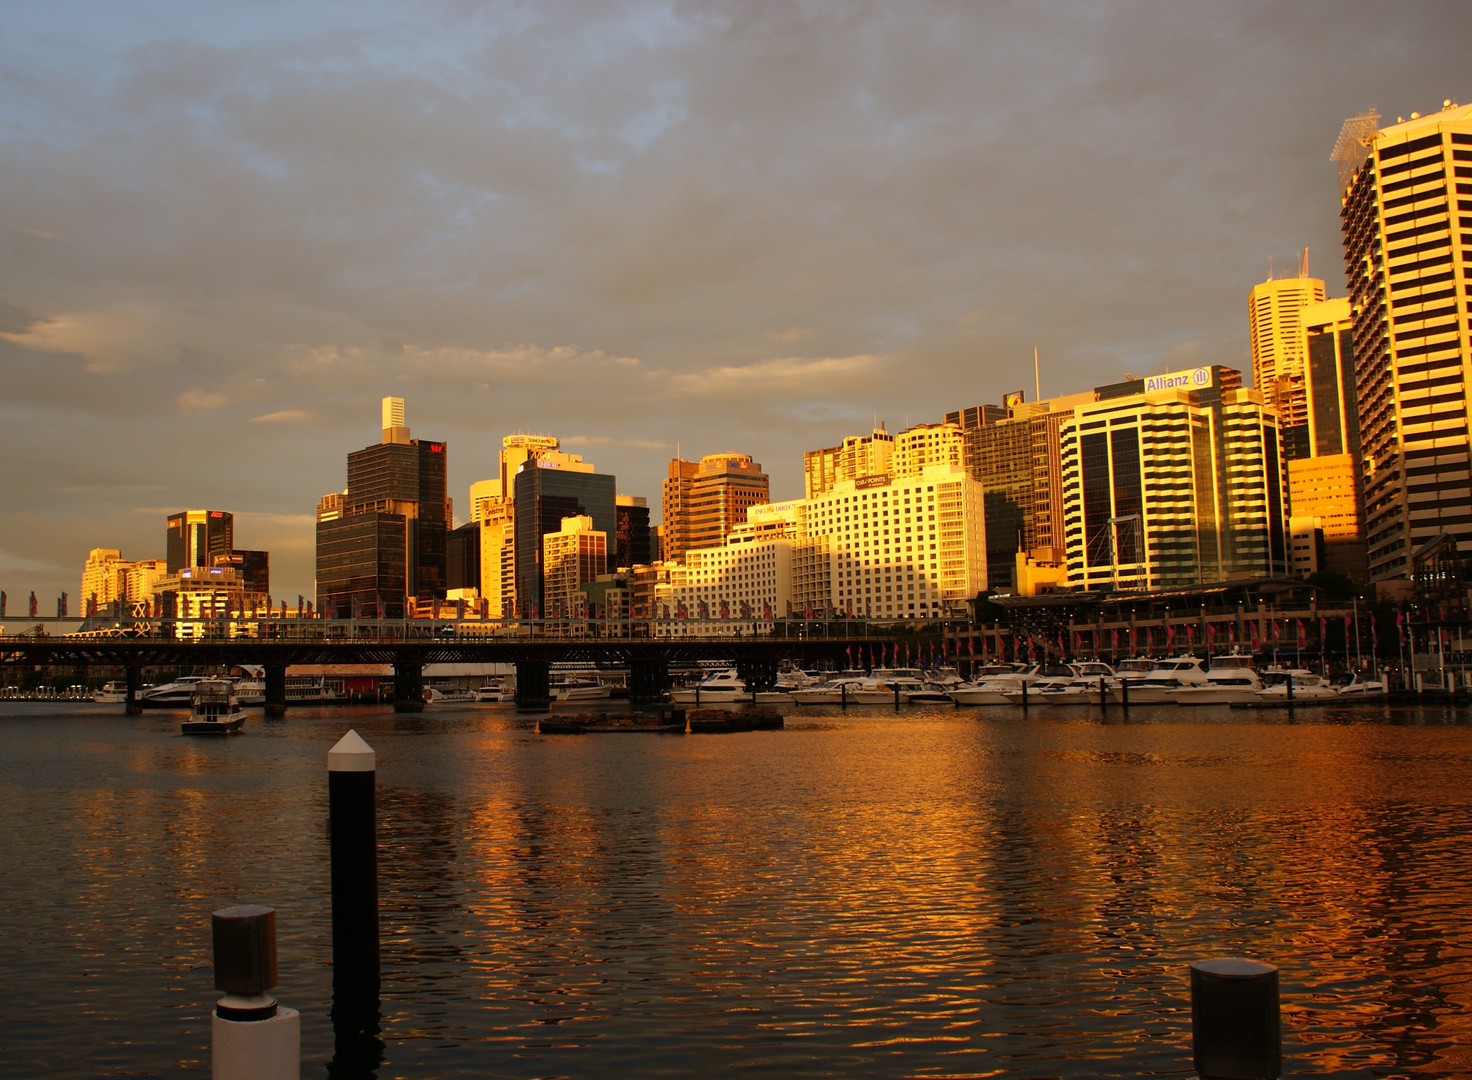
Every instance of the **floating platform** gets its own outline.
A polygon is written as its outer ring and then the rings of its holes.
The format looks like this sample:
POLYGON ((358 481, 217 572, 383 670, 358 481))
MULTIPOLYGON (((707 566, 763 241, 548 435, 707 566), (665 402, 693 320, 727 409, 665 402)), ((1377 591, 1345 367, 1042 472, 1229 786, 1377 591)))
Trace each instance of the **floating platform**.
POLYGON ((601 713, 547 716, 538 721, 538 732, 545 734, 650 733, 684 733, 686 729, 686 717, 684 711, 666 709, 655 715, 646 715, 642 713, 601 713))
POLYGON ((755 708, 737 711, 714 709, 688 710, 687 714, 690 733, 720 733, 757 730, 781 729, 784 725, 784 717, 774 709, 755 708))

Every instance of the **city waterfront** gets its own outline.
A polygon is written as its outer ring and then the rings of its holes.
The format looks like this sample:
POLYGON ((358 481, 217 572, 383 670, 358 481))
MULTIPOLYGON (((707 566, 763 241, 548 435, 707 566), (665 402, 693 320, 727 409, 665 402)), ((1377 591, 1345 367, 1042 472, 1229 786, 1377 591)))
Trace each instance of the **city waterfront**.
POLYGON ((303 1009, 304 1076, 325 1075, 333 1050, 327 910, 325 750, 351 726, 379 752, 384 1077, 686 1075, 715 1070, 782 1076, 1187 1076, 1191 1070, 1187 962, 1229 952, 1282 965, 1285 1057, 1289 1074, 1370 1077, 1464 1075, 1472 1066, 1468 994, 1472 711, 1380 706, 1269 713, 1206 709, 1075 710, 822 708, 790 711, 784 731, 631 738, 537 735, 534 716, 496 705, 394 715, 388 708, 294 711, 282 722, 251 717, 243 737, 202 743, 181 738, 174 713, 125 718, 118 706, 0 703, 0 797, 10 930, 2 943, 14 1001, 0 1028, 0 1076, 206 1075, 211 987, 209 911, 235 901, 273 904, 280 914, 282 1002, 303 1009))

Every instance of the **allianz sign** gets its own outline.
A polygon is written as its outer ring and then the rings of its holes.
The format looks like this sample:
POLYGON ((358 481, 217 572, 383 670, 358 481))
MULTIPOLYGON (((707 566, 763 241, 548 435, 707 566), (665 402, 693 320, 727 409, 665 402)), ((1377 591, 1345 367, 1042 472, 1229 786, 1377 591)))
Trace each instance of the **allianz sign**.
POLYGON ((1206 366, 1187 371, 1145 378, 1145 391, 1150 392, 1169 389, 1201 389, 1211 385, 1211 369, 1206 366))

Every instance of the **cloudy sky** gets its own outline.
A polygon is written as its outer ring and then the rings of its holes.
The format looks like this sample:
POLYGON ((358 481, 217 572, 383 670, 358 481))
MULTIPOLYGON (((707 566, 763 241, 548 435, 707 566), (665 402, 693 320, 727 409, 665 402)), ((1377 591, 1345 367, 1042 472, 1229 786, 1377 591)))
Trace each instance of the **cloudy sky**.
POLYGON ((346 453, 378 440, 380 396, 403 395, 415 435, 447 439, 457 518, 470 482, 492 474, 500 437, 515 431, 550 432, 653 504, 672 453, 750 452, 768 468, 775 498, 801 494, 801 451, 867 430, 876 414, 893 430, 1032 385, 1031 348, 1040 348, 1044 396, 1187 364, 1247 365, 1246 290, 1305 246, 1332 295, 1343 295, 1332 146, 1343 118, 1373 106, 1388 118, 1472 98, 1472 7, 1464 3, 476 3, 46 2, 0 7, 0 584, 11 596, 75 594, 87 549, 118 546, 128 558, 162 557, 166 513, 191 506, 233 510, 238 546, 272 550, 275 594, 311 593, 314 504, 344 485, 346 453))

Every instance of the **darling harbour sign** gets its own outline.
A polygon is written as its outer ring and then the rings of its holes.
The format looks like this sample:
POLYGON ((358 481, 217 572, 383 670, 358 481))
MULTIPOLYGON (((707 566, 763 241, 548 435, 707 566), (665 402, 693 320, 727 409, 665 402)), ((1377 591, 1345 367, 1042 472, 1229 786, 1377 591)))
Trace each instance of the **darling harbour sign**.
POLYGON ((1186 371, 1149 377, 1144 380, 1146 392, 1173 389, 1202 389, 1211 385, 1211 367, 1199 367, 1186 371))

